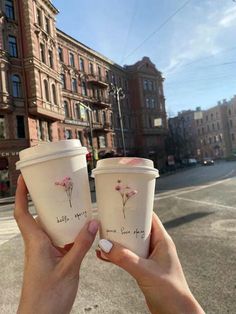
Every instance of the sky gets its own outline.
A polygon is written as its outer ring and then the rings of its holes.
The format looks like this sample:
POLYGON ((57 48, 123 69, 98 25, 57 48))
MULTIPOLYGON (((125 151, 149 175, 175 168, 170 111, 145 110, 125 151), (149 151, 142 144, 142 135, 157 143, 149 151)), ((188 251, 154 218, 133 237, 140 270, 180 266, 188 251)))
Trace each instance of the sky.
POLYGON ((199 106, 202 110, 215 106, 220 101, 224 99, 230 100, 236 93, 236 0, 98 0, 63 0, 52 0, 53 5, 60 11, 57 17, 57 27, 74 38, 122 66, 133 64, 147 55, 165 78, 164 83, 164 92, 166 100, 166 110, 169 117, 173 117, 180 111, 190 109, 194 110, 199 106))

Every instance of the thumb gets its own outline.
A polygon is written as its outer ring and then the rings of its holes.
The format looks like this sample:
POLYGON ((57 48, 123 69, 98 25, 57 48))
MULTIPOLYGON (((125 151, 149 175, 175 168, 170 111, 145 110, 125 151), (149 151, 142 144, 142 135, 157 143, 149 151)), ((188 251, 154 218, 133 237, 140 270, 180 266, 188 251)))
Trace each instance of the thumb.
POLYGON ((97 253, 98 258, 111 262, 124 269, 125 270, 136 279, 138 280, 143 271, 143 267, 144 259, 140 257, 125 247, 120 244, 116 242, 112 242, 105 239, 101 239, 98 245, 101 250, 101 251, 97 253))

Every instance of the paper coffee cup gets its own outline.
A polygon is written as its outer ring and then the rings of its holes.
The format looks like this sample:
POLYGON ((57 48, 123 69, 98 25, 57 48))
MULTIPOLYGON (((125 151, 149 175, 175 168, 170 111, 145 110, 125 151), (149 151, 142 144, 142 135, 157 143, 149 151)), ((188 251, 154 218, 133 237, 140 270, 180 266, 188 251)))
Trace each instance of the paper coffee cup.
POLYGON ((155 179, 160 176, 158 170, 154 168, 151 160, 139 158, 122 157, 124 158, 110 158, 97 161, 97 167, 92 171, 95 178, 96 193, 99 219, 101 224, 100 233, 100 237, 118 242, 131 250, 141 257, 147 257, 149 253, 149 248, 154 196, 155 186, 155 179))
POLYGON ((72 139, 55 142, 45 143, 23 150, 19 154, 20 159, 16 164, 16 168, 20 169, 41 222, 44 229, 56 246, 63 247, 67 244, 73 243, 75 238, 83 226, 91 218, 91 198, 88 178, 86 158, 87 149, 81 146, 80 141, 72 139))

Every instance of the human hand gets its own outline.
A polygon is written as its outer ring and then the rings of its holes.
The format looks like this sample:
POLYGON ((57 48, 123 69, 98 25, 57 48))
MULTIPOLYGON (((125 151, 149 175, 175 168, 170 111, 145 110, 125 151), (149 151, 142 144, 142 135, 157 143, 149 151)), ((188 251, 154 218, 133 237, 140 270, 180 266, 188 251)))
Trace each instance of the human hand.
POLYGON ((68 252, 64 249, 59 249, 53 246, 50 239, 28 211, 27 188, 21 175, 19 178, 16 192, 14 216, 24 239, 25 249, 24 274, 23 283, 20 302, 17 314, 50 314, 54 313, 61 314, 70 313, 77 292, 79 281, 79 273, 81 264, 84 257, 94 241, 99 225, 97 221, 93 220, 85 225, 75 240, 74 244, 68 252))
POLYGON ((192 294, 187 283, 177 254, 175 244, 167 232, 156 214, 153 214, 151 237, 150 244, 150 256, 146 259, 138 256, 120 244, 108 241, 104 239, 100 240, 99 245, 101 251, 97 250, 97 257, 104 260, 109 261, 121 267, 133 276, 136 280, 145 297, 149 309, 152 314, 204 314, 204 312, 192 294))

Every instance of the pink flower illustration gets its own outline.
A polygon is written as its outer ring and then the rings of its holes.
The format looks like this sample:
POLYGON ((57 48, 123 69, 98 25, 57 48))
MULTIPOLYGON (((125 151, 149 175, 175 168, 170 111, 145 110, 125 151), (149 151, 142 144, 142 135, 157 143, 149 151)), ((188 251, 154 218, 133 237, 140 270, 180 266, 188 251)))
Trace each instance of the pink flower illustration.
POLYGON ((115 186, 115 190, 120 193, 122 200, 122 209, 124 218, 126 218, 125 215, 126 205, 129 199, 137 194, 138 192, 137 190, 133 190, 127 185, 123 185, 121 180, 119 178, 117 181, 117 185, 115 186))
POLYGON ((70 177, 66 176, 65 178, 60 181, 56 181, 55 184, 56 185, 63 187, 67 195, 70 207, 72 208, 72 204, 71 200, 72 196, 73 184, 72 179, 70 177))

